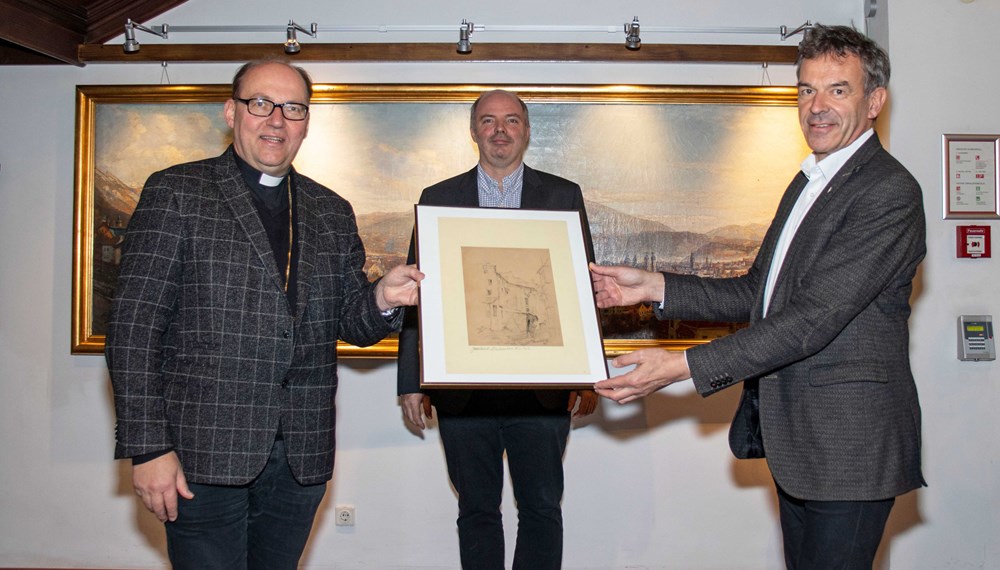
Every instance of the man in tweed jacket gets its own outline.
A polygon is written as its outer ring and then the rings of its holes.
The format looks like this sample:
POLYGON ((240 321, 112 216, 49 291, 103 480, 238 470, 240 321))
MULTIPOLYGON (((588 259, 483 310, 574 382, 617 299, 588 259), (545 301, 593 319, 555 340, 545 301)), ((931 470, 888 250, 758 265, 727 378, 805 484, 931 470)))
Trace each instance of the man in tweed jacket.
POLYGON ((749 328, 681 353, 646 348, 615 359, 615 367, 635 365, 633 372, 597 384, 598 393, 621 403, 633 401, 673 382, 692 378, 697 391, 705 396, 742 382, 745 390, 730 432, 730 445, 738 458, 766 456, 778 493, 786 562, 789 569, 870 568, 895 497, 924 485, 920 464, 920 407, 909 363, 907 322, 914 274, 925 253, 925 226, 920 188, 908 171, 883 149, 872 126, 887 97, 889 58, 875 43, 850 28, 816 26, 801 43, 798 67, 800 125, 813 152, 785 193, 755 261, 747 275, 725 280, 607 267, 592 267, 600 307, 659 301, 659 317, 750 322, 749 328))
POLYGON ((400 324, 399 306, 414 303, 419 272, 408 266, 397 266, 375 285, 361 271, 366 256, 349 202, 290 167, 307 131, 311 82, 303 70, 277 61, 248 63, 237 72, 224 112, 234 137, 233 145, 218 157, 172 167, 149 177, 127 231, 118 285, 108 325, 106 357, 114 389, 117 418, 115 458, 132 458, 134 488, 149 510, 166 523, 169 556, 174 568, 296 568, 333 467, 338 338, 359 346, 375 343, 400 324))

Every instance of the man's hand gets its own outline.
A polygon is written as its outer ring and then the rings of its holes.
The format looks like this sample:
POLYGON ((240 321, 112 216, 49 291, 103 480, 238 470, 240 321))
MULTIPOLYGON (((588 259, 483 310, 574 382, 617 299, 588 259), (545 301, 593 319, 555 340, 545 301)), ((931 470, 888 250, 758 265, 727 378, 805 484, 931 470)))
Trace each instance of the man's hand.
POLYGON ((416 305, 418 300, 418 285, 425 275, 417 269, 415 265, 398 265, 389 270, 376 285, 376 299, 378 307, 382 312, 395 307, 416 305))
POLYGON ((595 299, 599 308, 604 308, 620 306, 629 306, 645 302, 662 302, 664 290, 664 278, 662 273, 649 271, 623 266, 601 266, 591 262, 590 269, 595 292, 595 299))
POLYGON ((133 466, 133 485, 136 493, 141 499, 147 509, 153 513, 162 522, 177 520, 178 494, 186 499, 193 499, 194 495, 189 489, 178 458, 175 452, 171 452, 141 464, 133 466))
POLYGON ((405 418, 415 426, 422 430, 426 428, 424 418, 432 418, 431 400, 430 397, 418 392, 414 393, 404 394, 400 397, 405 418))
POLYGON ((672 352, 657 348, 650 348, 638 350, 618 357, 611 362, 616 369, 635 364, 634 370, 622 375, 595 383, 595 391, 602 396, 623 404, 645 397, 653 392, 678 381, 689 379, 691 375, 684 352, 672 352))
POLYGON ((567 411, 574 412, 572 417, 583 417, 591 414, 596 410, 598 398, 596 393, 592 390, 576 390, 569 392, 569 398, 567 411), (580 405, 577 407, 578 401, 580 405), (573 411, 576 406, 576 411, 573 411))

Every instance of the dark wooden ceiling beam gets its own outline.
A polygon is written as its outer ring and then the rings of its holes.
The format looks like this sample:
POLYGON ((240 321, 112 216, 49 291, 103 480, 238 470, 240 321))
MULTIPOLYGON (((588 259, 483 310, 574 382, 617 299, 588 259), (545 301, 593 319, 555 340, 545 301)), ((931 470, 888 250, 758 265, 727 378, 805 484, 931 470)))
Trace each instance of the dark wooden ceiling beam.
POLYGON ((627 50, 622 44, 536 43, 475 43, 470 54, 457 54, 454 43, 397 43, 329 44, 304 43, 301 52, 292 56, 284 54, 281 43, 269 44, 143 44, 139 52, 126 55, 119 44, 102 45, 80 44, 78 56, 82 63, 176 62, 193 63, 240 62, 266 58, 281 57, 303 62, 605 62, 661 63, 665 62, 785 64, 795 63, 798 46, 720 45, 686 44, 642 44, 641 50, 627 50))
POLYGON ((0 66, 13 65, 65 65, 65 63, 42 54, 2 40, 0 40, 0 66))
POLYGON ((77 65, 81 65, 78 59, 79 46, 85 39, 80 20, 66 15, 56 17, 37 7, 28 7, 22 2, 11 0, 0 0, 0 39, 50 57, 62 62, 77 65))

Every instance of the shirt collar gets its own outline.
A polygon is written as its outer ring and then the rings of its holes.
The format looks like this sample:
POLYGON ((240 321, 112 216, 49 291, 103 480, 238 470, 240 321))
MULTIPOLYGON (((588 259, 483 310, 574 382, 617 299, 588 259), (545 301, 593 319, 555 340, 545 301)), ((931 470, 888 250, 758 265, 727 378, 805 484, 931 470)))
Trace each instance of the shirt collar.
POLYGON ((823 176, 826 180, 831 180, 860 147, 874 134, 874 130, 870 128, 853 141, 850 145, 832 153, 819 162, 816 161, 815 154, 811 154, 805 158, 801 164, 800 168, 807 178, 811 179, 817 172, 823 176))
POLYGON ((267 177, 272 180, 267 181, 263 178, 265 174, 252 167, 234 151, 233 155, 244 180, 254 196, 270 211, 282 211, 289 207, 288 192, 285 185, 285 181, 291 174, 291 170, 285 176, 277 180, 277 185, 273 185, 275 181, 274 177, 267 177))
POLYGON ((488 183, 489 187, 493 189, 499 188, 501 182, 505 190, 517 188, 517 183, 523 179, 524 162, 521 162, 518 167, 500 181, 495 180, 486 173, 481 164, 477 164, 477 176, 480 181, 488 183))

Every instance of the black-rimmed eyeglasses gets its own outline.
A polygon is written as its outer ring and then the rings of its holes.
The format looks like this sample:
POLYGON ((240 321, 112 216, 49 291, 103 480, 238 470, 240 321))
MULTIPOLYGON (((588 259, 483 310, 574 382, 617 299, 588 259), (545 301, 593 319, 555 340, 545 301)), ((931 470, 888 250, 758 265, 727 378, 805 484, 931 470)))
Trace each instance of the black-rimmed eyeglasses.
POLYGON ((293 121, 300 121, 307 118, 309 107, 306 105, 298 103, 287 103, 279 104, 265 98, 260 97, 245 99, 235 97, 232 99, 246 104, 248 111, 251 115, 262 117, 267 117, 271 115, 276 108, 280 108, 282 114, 285 119, 293 121))

